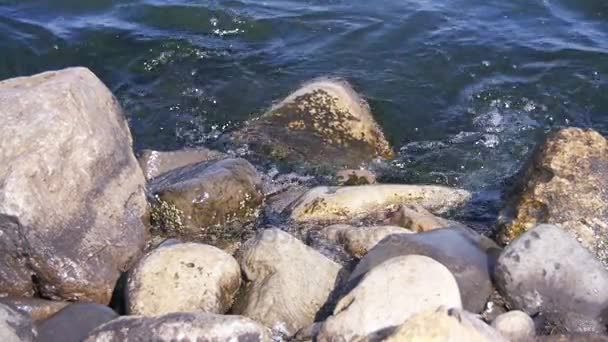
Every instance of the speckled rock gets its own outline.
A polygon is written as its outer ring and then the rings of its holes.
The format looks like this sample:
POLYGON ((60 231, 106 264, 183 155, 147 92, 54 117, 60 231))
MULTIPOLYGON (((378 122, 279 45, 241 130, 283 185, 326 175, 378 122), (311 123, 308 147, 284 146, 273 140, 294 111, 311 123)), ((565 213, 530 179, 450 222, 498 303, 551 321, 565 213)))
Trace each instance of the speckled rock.
POLYGON ((89 335, 92 330, 118 317, 118 314, 108 307, 103 305, 90 303, 77 303, 66 307, 49 318, 43 321, 38 324, 38 337, 39 341, 48 342, 80 342, 89 335))
POLYGON ((141 259, 129 273, 126 294, 128 314, 149 316, 160 315, 173 312, 186 312, 197 311, 222 314, 228 311, 241 284, 241 272, 237 261, 229 254, 213 246, 195 243, 180 243, 157 248, 141 259))
POLYGON ((174 313, 155 317, 125 316, 109 322, 95 329, 83 342, 129 342, 152 341, 162 342, 183 341, 209 341, 226 342, 233 341, 256 342, 269 342, 270 338, 267 329, 259 324, 245 317, 230 315, 221 315, 197 312, 198 313, 174 313))
POLYGON ((0 341, 5 342, 32 342, 37 341, 37 332, 31 319, 24 314, 5 305, 0 304, 0 341))
POLYGON ((400 325, 417 313, 435 309, 442 305, 450 307, 461 308, 461 299, 456 281, 448 269, 444 266, 430 258, 418 255, 412 255, 392 258, 377 266, 365 275, 363 279, 346 295, 339 301, 332 316, 325 321, 317 337, 317 341, 354 340, 382 336, 388 331, 400 325))
POLYGON ((443 213, 449 210, 457 208, 463 205, 471 198, 471 194, 464 190, 439 186, 413 185, 385 185, 344 186, 340 187, 317 187, 310 190, 303 195, 290 206, 291 218, 299 222, 314 221, 344 221, 364 217, 394 205, 405 204, 418 204, 435 213, 443 213))
POLYGON ((132 139, 126 119, 116 99, 98 78, 86 68, 70 68, 64 70, 11 79, 0 82, 0 198, 0 282, 0 296, 30 297, 35 293, 54 300, 84 300, 107 304, 110 300, 114 286, 121 272, 129 268, 134 259, 140 255, 145 243, 145 228, 142 218, 146 215, 147 207, 144 191, 145 179, 132 150, 132 139))
POLYGON ((563 334, 544 336, 540 336, 534 341, 539 342, 608 342, 608 336, 599 334, 587 333, 583 333, 579 334, 563 334))
POLYGON ((254 238, 246 242, 237 255, 237 259, 248 282, 243 291, 245 296, 235 303, 232 312, 249 317, 271 328, 279 328, 288 336, 293 336, 299 330, 313 323, 315 317, 326 303, 339 280, 340 266, 285 232, 277 229, 265 229, 254 238))
POLYGON ((70 302, 60 301, 52 301, 38 298, 16 297, 7 297, 5 298, 0 298, 0 303, 9 306, 30 316, 32 320, 36 321, 45 319, 49 317, 70 304, 70 302))
POLYGON ((513 310, 496 317, 492 322, 492 326, 503 336, 513 342, 528 342, 533 341, 536 335, 536 330, 534 322, 530 316, 523 312, 518 310, 513 310))
POLYGON ((596 332, 603 333, 605 328, 603 321, 608 305, 608 272, 598 260, 587 250, 580 245, 571 234, 560 228, 552 225, 540 225, 522 235, 505 248, 498 260, 496 268, 495 281, 497 287, 513 309, 520 309, 530 316, 542 314, 548 325, 554 326, 558 333, 596 332))
POLYGON ((227 158, 227 155, 221 152, 212 150, 202 147, 189 148, 173 151, 166 151, 144 150, 140 153, 138 160, 145 176, 149 180, 175 169, 205 161, 217 160, 227 158))
POLYGON ((478 313, 483 310, 488 298, 493 290, 490 268, 494 261, 466 231, 460 228, 444 228, 421 233, 392 235, 381 241, 362 258, 351 274, 351 279, 357 279, 387 260, 395 257, 409 255, 425 255, 439 262, 449 269, 458 283, 464 308, 472 312, 478 313))
POLYGON ((388 236, 395 234, 413 234, 413 232, 405 228, 394 226, 382 226, 356 227, 344 224, 336 224, 322 229, 318 234, 323 237, 338 244, 343 245, 346 251, 355 258, 360 258, 381 241, 388 236))
POLYGON ((604 185, 608 182, 608 142, 602 135, 590 129, 566 128, 550 134, 544 143, 539 146, 531 159, 517 178, 521 180, 510 194, 508 204, 501 213, 499 220, 499 239, 504 242, 510 241, 540 223, 556 224, 574 235, 580 243, 596 255, 598 259, 608 266, 608 194, 604 185))
POLYGON ((242 129, 232 134, 229 139, 233 144, 240 145, 247 144, 250 149, 263 158, 271 158, 275 161, 292 165, 327 168, 338 167, 357 167, 362 163, 377 158, 392 158, 394 154, 380 128, 375 121, 367 104, 346 82, 327 79, 315 81, 305 85, 273 107, 261 117, 251 121, 242 129))
POLYGON ((368 170, 364 169, 348 169, 344 170, 341 170, 336 173, 336 177, 339 185, 355 185, 376 184, 376 175, 372 172, 368 170))

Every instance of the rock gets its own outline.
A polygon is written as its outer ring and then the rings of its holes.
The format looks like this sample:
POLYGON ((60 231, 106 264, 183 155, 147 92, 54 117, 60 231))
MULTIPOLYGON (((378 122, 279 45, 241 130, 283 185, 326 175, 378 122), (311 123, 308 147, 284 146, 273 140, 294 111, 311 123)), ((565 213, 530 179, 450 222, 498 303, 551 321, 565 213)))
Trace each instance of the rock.
POLYGON ((608 266, 608 193, 604 186, 608 181, 608 142, 602 135, 590 129, 566 128, 550 134, 544 143, 539 146, 519 177, 520 181, 508 197, 507 205, 502 211, 499 218, 499 241, 508 242, 537 225, 543 223, 555 224, 573 234, 580 243, 596 255, 598 259, 608 266))
POLYGON ((270 340, 267 329, 255 322, 242 316, 222 315, 198 312, 189 313, 173 313, 155 317, 125 316, 109 322, 95 329, 83 342, 110 342, 161 341, 165 342, 174 341, 215 341, 219 342, 238 341, 252 341, 269 342, 270 340))
POLYGON ((5 342, 32 342, 37 341, 37 332, 30 318, 6 305, 0 304, 0 341, 5 342))
POLYGON ((565 335, 563 334, 559 335, 541 336, 535 341, 540 342, 608 342, 608 336, 599 334, 587 333, 582 334, 571 334, 565 335))
POLYGON ((345 296, 338 303, 334 310, 334 314, 325 321, 317 337, 317 341, 333 341, 337 339, 349 340, 357 340, 372 336, 382 336, 385 332, 402 324, 409 318, 417 313, 434 309, 442 305, 461 308, 461 299, 456 281, 448 269, 439 263, 428 257, 415 255, 392 258, 377 266, 366 274, 360 282, 345 296))
POLYGON ((473 342, 508 342, 500 334, 473 315, 464 311, 453 308, 440 307, 436 310, 431 310, 419 313, 413 316, 382 341, 389 342, 416 341, 435 342, 442 342, 447 341, 458 342, 462 341, 473 342))
POLYGON ((393 205, 406 204, 418 204, 435 213, 443 213, 463 205, 470 199, 471 194, 465 190, 455 189, 439 186, 403 185, 370 185, 335 187, 327 187, 323 186, 314 188, 303 195, 290 206, 291 218, 298 222, 315 221, 341 221, 364 217, 393 205))
POLYGON ((343 224, 337 224, 325 228, 320 231, 321 235, 329 240, 344 246, 346 251, 355 258, 360 258, 381 241, 388 236, 395 234, 412 234, 413 232, 401 227, 389 226, 356 227, 343 224))
POLYGON ((149 180, 173 170, 189 165, 196 164, 202 162, 223 159, 227 157, 227 155, 218 151, 211 150, 203 147, 198 147, 174 151, 165 151, 143 150, 138 159, 140 165, 147 180, 149 180))
POLYGON ((296 341, 314 341, 320 330, 323 323, 321 322, 317 322, 312 324, 311 325, 300 330, 296 335, 293 340, 296 341))
POLYGON ((458 284, 462 298, 463 306, 466 310, 477 313, 482 311, 493 289, 491 278, 490 268, 494 261, 479 245, 475 240, 469 237, 468 233, 458 228, 444 228, 416 234, 406 234, 392 235, 381 241, 362 258, 351 275, 351 279, 356 280, 386 261, 392 258, 409 255, 422 255, 432 258, 447 267, 454 276, 458 284))
POLYGON ((209 242, 210 239, 239 239, 241 231, 237 229, 235 233, 228 230, 227 225, 237 222, 249 222, 257 216, 257 209, 264 199, 261 190, 261 179, 255 168, 244 159, 226 159, 220 161, 204 162, 180 168, 160 176, 151 181, 150 186, 151 191, 158 197, 160 203, 152 212, 153 221, 171 235, 177 236, 188 240, 197 239, 209 242))
POLYGON ((524 342, 533 341, 536 335, 535 326, 534 322, 531 317, 519 310, 514 310, 501 315, 492 321, 492 326, 503 336, 513 342, 524 342))
POLYGON ((336 80, 326 79, 311 82, 290 95, 259 118, 251 121, 242 129, 232 134, 228 140, 237 146, 245 144, 254 152, 262 158, 270 158, 283 164, 322 168, 358 167, 362 163, 378 158, 392 158, 394 154, 380 128, 374 120, 367 104, 346 82, 336 80))
POLYGON ((45 319, 49 317, 70 304, 69 302, 53 301, 38 298, 14 297, 9 297, 5 298, 0 298, 0 303, 9 306, 30 316, 32 320, 36 321, 45 319))
POLYGON ((572 235, 560 228, 552 225, 540 225, 523 234, 504 249, 497 262, 495 278, 496 285, 512 308, 521 310, 531 316, 542 314, 550 325, 552 323, 564 333, 589 332, 590 327, 603 333, 603 318, 608 307, 608 293, 604 289, 608 288, 608 273, 600 262, 588 251, 579 244, 572 235))
POLYGON ((283 327, 285 335, 292 336, 299 330, 313 323, 315 317, 326 303, 339 280, 340 266, 285 232, 277 229, 267 229, 262 231, 254 238, 245 243, 237 255, 238 260, 244 275, 249 282, 243 290, 245 296, 236 303, 231 311, 249 317, 271 328, 279 326, 283 327))
POLYGON ((100 326, 118 317, 118 316, 113 310, 106 306, 98 304, 86 303, 77 303, 66 307, 51 317, 41 322, 38 326, 39 340, 46 342, 79 342, 86 338, 91 331, 100 326))
POLYGON ((0 296, 30 297, 36 292, 41 296, 55 300, 73 300, 93 301, 106 304, 110 301, 112 291, 121 271, 129 268, 133 260, 140 255, 145 243, 145 228, 141 218, 146 215, 147 206, 144 193, 145 179, 132 151, 132 139, 126 120, 118 103, 111 93, 95 75, 85 68, 71 68, 60 71, 48 72, 29 77, 21 77, 0 82, 0 119, 3 124, 0 133, 0 248, 3 252, 0 258, 0 296))
POLYGON ((336 177, 338 181, 339 185, 355 185, 376 184, 376 177, 374 173, 368 170, 362 169, 348 169, 346 170, 341 170, 336 173, 336 177))
POLYGON ((395 210, 391 211, 386 219, 388 224, 392 224, 404 227, 416 232, 422 232, 456 225, 457 223, 434 215, 420 205, 416 204, 412 204, 410 205, 401 205, 395 210))
POLYGON ((135 267, 129 272, 126 296, 128 314, 149 316, 160 315, 173 312, 184 312, 197 311, 222 314, 227 312, 230 308, 241 283, 241 272, 237 261, 229 254, 213 246, 195 243, 181 243, 168 245, 154 250, 141 259, 135 267))

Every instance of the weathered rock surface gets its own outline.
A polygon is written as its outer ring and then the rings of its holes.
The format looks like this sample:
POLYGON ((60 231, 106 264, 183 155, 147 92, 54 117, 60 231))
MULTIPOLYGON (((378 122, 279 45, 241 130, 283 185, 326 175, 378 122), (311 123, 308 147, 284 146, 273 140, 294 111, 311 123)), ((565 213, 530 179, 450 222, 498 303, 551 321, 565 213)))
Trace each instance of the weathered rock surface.
POLYGON ((257 209, 264 199, 261 190, 261 179, 257 171, 250 163, 243 159, 226 159, 219 161, 203 162, 183 167, 169 172, 154 179, 150 184, 150 189, 158 198, 160 203, 152 212, 152 218, 155 224, 159 225, 170 235, 181 237, 185 239, 202 239, 206 241, 212 239, 237 238, 239 234, 238 229, 232 237, 231 232, 225 230, 225 225, 240 222, 249 222, 257 216, 257 209))
POLYGON ((328 79, 311 82, 290 95, 258 119, 250 121, 247 126, 231 135, 230 139, 233 144, 240 145, 247 144, 249 148, 263 158, 271 158, 279 162, 294 165, 310 167, 357 167, 362 163, 378 158, 392 158, 394 154, 380 128, 375 121, 366 102, 345 82, 328 79))
POLYGON ((355 227, 350 225, 340 224, 336 224, 322 229, 319 233, 323 237, 335 243, 343 245, 346 251, 355 258, 360 258, 364 255, 386 237, 395 234, 413 234, 413 232, 405 228, 394 226, 383 226, 355 227))
POLYGON ((282 327, 286 335, 292 336, 300 329, 310 325, 329 298, 339 280, 340 266, 285 232, 277 229, 266 229, 243 245, 237 256, 238 261, 245 276, 249 282, 244 289, 244 297, 239 300, 232 309, 233 312, 249 317, 271 328, 282 327))
POLYGON ((65 70, 12 79, 0 82, 0 195, 0 248, 3 252, 0 256, 0 296, 31 296, 36 292, 47 298, 92 301, 108 303, 121 270, 126 270, 144 247, 145 229, 142 219, 146 212, 146 202, 144 192, 145 179, 132 151, 132 138, 122 110, 113 95, 93 73, 83 68, 71 68, 65 70))
POLYGON ((402 324, 414 314, 428 310, 433 310, 442 305, 450 307, 461 308, 461 299, 456 281, 448 269, 444 266, 430 258, 418 255, 412 255, 392 258, 377 266, 365 275, 363 279, 345 296, 338 303, 334 310, 334 314, 325 321, 317 337, 317 341, 353 340, 385 335, 389 331, 402 324))
POLYGON ((556 335, 542 336, 538 337, 537 342, 608 342, 608 336, 599 334, 587 333, 583 333, 579 334, 564 334, 556 335))
POLYGON ((578 243, 573 236, 561 228, 551 225, 539 225, 521 236, 506 247, 498 260, 496 268, 496 286, 514 309, 519 309, 531 316, 541 313, 549 324, 559 328, 557 332, 565 333, 588 332, 604 332, 605 314, 608 307, 608 273, 600 262, 587 250, 578 243))
POLYGON ((302 222, 311 221, 341 221, 364 217, 372 213, 380 211, 394 205, 407 204, 418 204, 434 213, 443 213, 463 205, 470 199, 471 194, 464 190, 439 186, 423 185, 385 185, 370 185, 335 187, 328 187, 322 186, 311 189, 294 202, 290 208, 292 219, 302 222))
POLYGON ((95 329, 83 342, 121 342, 154 341, 164 342, 177 341, 215 341, 219 342, 238 341, 252 341, 269 342, 270 339, 266 328, 255 322, 242 316, 224 315, 196 312, 198 313, 173 313, 161 316, 152 317, 130 316, 124 316, 109 322, 95 329))
POLYGON ((5 342, 32 342, 37 341, 37 332, 30 318, 20 312, 0 303, 0 341, 5 342))
POLYGON ((128 314, 149 316, 160 315, 173 312, 184 312, 197 311, 222 314, 228 311, 241 284, 241 272, 237 261, 229 254, 213 246, 195 243, 180 243, 157 248, 141 259, 129 273, 126 297, 128 314))
POLYGON ((496 329, 501 335, 513 342, 526 342, 533 341, 536 335, 536 330, 534 322, 530 316, 519 310, 515 310, 502 314, 492 321, 492 327, 496 329))
POLYGON ((66 307, 51 317, 43 321, 38 324, 38 337, 39 341, 50 342, 79 342, 86 338, 91 331, 100 326, 118 317, 114 311, 108 307, 103 305, 90 303, 77 303, 66 307))
POLYGON ((38 298, 16 297, 7 297, 5 298, 0 298, 0 304, 3 304, 26 314, 30 316, 32 320, 36 321, 46 319, 71 303, 63 301, 52 301, 38 298))
POLYGON ((185 166, 195 164, 206 161, 217 160, 227 158, 227 155, 221 152, 212 150, 202 147, 190 148, 174 151, 165 151, 143 150, 138 159, 140 165, 147 180, 149 180, 168 172, 185 166))
POLYGON ((376 175, 372 172, 368 170, 364 169, 348 169, 344 170, 341 170, 336 173, 336 177, 339 185, 355 185, 376 184, 376 175))
POLYGON ((422 232, 457 225, 457 223, 434 215, 420 205, 416 204, 409 205, 401 205, 387 213, 386 222, 407 228, 415 232, 422 232))
POLYGON ((514 188, 506 207, 501 213, 499 239, 507 243, 538 224, 545 223, 557 225, 574 235, 580 243, 595 254, 598 259, 608 266, 608 195, 604 184, 608 183, 608 141, 597 132, 589 129, 567 128, 550 134, 544 143, 539 146, 531 159, 518 178, 522 181, 514 188))
POLYGON ((384 262, 392 258, 409 255, 422 255, 432 258, 447 267, 454 276, 458 284, 464 308, 472 312, 478 313, 482 311, 493 289, 490 270, 491 265, 495 262, 468 233, 459 228, 444 228, 421 233, 392 235, 381 241, 364 256, 357 265, 351 275, 351 279, 357 279, 384 262))

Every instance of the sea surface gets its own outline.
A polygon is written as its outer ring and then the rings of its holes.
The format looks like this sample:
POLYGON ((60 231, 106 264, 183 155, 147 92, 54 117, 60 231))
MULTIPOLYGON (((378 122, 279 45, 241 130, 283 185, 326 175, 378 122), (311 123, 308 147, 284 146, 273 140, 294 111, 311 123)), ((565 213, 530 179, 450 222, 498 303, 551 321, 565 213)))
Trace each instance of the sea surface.
POLYGON ((207 144, 224 131, 233 130, 306 81, 321 76, 339 76, 351 82, 368 100, 376 117, 399 154, 396 160, 385 165, 394 174, 393 181, 447 184, 482 192, 488 199, 498 198, 501 188, 547 131, 562 126, 592 127, 608 135, 608 0, 226 0, 190 1, 132 0, 0 0, 0 79, 78 65, 89 67, 110 87, 126 110, 137 148, 171 149, 207 144))

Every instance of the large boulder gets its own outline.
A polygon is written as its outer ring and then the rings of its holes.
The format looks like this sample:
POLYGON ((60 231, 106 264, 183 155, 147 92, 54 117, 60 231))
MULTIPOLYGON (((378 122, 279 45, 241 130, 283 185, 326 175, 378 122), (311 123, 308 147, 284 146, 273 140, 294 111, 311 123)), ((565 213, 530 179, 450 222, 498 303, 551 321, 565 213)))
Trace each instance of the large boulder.
POLYGON ((311 82, 290 95, 259 118, 251 121, 242 129, 231 134, 228 141, 238 146, 246 144, 250 149, 262 158, 271 158, 276 161, 291 165, 328 168, 343 167, 358 167, 361 163, 370 161, 376 158, 392 158, 394 154, 384 136, 382 131, 375 121, 366 102, 345 82, 328 79, 311 82))
POLYGON ((174 151, 165 151, 145 150, 141 151, 138 160, 146 178, 149 180, 175 169, 205 161, 217 160, 226 158, 226 154, 202 147, 198 147, 196 148, 190 148, 174 151))
POLYGON ((608 266, 608 193, 604 187, 608 182, 608 141, 597 132, 589 129, 567 128, 551 133, 537 149, 528 163, 518 177, 520 181, 514 188, 509 197, 508 204, 501 213, 499 220, 499 239, 504 242, 508 242, 540 223, 555 224, 571 233, 606 266, 608 266))
POLYGON ((572 235, 560 228, 552 225, 540 225, 522 235, 505 248, 497 262, 495 278, 496 285, 512 308, 521 310, 531 316, 538 315, 544 317, 551 331, 566 333, 591 332, 603 333, 605 329, 605 322, 608 305, 608 272, 598 260, 587 250, 580 245, 572 235))
POLYGON ((477 241, 466 231, 460 228, 443 228, 422 233, 391 235, 382 240, 363 257, 351 274, 351 279, 357 279, 387 260, 395 257, 409 255, 422 255, 430 257, 439 262, 449 269, 454 276, 458 284, 462 298, 463 306, 466 310, 477 313, 483 310, 489 297, 493 290, 490 268, 495 262, 481 247, 477 241))
POLYGON ((418 255, 392 258, 377 266, 369 272, 365 276, 351 291, 340 300, 334 310, 334 314, 325 321, 317 337, 317 341, 356 340, 371 339, 383 336, 387 332, 402 324, 414 314, 428 310, 433 310, 440 306, 444 305, 448 307, 462 308, 459 290, 456 281, 448 269, 444 266, 430 258, 418 255))
POLYGON ((149 316, 160 315, 173 312, 184 312, 197 311, 222 314, 228 311, 241 284, 241 272, 237 261, 229 254, 213 246, 195 243, 177 243, 160 247, 154 250, 141 259, 129 273, 128 278, 126 296, 128 314, 149 316))
POLYGON ((316 221, 344 221, 364 217, 392 206, 406 204, 418 204, 430 211, 436 213, 444 213, 464 205, 470 200, 471 195, 468 191, 439 186, 425 185, 385 185, 373 185, 330 187, 324 186, 313 188, 304 194, 289 207, 291 218, 299 222, 316 221))
POLYGON ((32 320, 37 321, 46 319, 65 307, 70 304, 70 302, 60 301, 52 301, 38 298, 28 297, 7 297, 5 298, 0 298, 0 303, 9 306, 30 316, 32 320))
POLYGON ((0 196, 0 248, 3 252, 0 256, 0 296, 31 296, 36 292, 45 298, 94 301, 106 304, 110 301, 112 291, 121 271, 125 271, 144 248, 145 228, 141 218, 146 214, 145 179, 132 151, 132 139, 126 120, 118 103, 111 93, 93 73, 83 68, 71 68, 65 70, 6 80, 0 83, 0 196))
POLYGON ((269 342, 270 338, 266 328, 251 320, 242 316, 222 315, 198 312, 189 313, 173 313, 165 315, 152 317, 132 316, 124 316, 104 324, 91 332, 84 342, 127 342, 150 341, 166 342, 179 341, 212 341, 217 342, 242 341, 269 342))
POLYGON ((235 313, 244 315, 264 324, 268 327, 282 330, 285 335, 292 336, 299 330, 311 324, 328 300, 339 280, 340 266, 285 232, 277 229, 266 229, 244 244, 237 257, 244 275, 248 281, 244 289, 244 295, 231 310, 235 313))
POLYGON ((38 337, 39 341, 48 342, 81 342, 92 330, 118 317, 118 314, 108 307, 100 304, 90 303, 76 303, 66 307, 49 318, 43 321, 38 324, 38 337))
POLYGON ((5 342, 32 342, 37 341, 37 332, 31 319, 22 313, 15 310, 8 306, 0 304, 0 341, 5 342))

